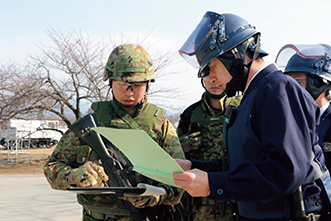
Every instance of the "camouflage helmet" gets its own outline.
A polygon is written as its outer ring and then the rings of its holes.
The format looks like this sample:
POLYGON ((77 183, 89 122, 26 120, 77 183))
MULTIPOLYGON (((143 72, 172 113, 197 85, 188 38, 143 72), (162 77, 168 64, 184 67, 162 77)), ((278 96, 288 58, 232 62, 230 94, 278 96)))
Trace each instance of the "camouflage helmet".
POLYGON ((142 82, 152 80, 150 81, 155 82, 154 71, 150 55, 148 53, 144 48, 139 45, 135 44, 123 44, 116 47, 111 53, 109 57, 105 68, 103 80, 105 81, 109 79, 112 80, 122 81, 129 82, 142 82))

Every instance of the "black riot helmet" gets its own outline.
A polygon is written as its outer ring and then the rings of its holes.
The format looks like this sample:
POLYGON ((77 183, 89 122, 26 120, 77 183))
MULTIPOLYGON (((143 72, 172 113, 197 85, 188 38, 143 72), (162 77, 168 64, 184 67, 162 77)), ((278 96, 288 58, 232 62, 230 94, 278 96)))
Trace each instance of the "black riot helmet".
POLYGON ((245 56, 247 53, 252 56, 252 60, 256 59, 258 56, 262 57, 268 54, 260 49, 260 40, 259 42, 260 33, 255 28, 242 18, 233 14, 216 14, 218 13, 207 11, 200 22, 181 48, 179 52, 192 66, 199 67, 198 77, 203 77, 208 76, 209 72, 208 63, 215 58, 219 58, 232 76, 232 80, 227 84, 225 93, 229 96, 235 95, 236 91, 243 91, 245 85, 247 80, 250 65, 246 64, 245 56))
POLYGON ((298 45, 288 44, 281 48, 276 58, 276 63, 280 68, 285 67, 284 72, 286 74, 290 74, 299 73, 306 74, 307 78, 306 85, 306 89, 316 101, 321 93, 330 91, 331 85, 331 47, 325 44, 307 45, 298 45))

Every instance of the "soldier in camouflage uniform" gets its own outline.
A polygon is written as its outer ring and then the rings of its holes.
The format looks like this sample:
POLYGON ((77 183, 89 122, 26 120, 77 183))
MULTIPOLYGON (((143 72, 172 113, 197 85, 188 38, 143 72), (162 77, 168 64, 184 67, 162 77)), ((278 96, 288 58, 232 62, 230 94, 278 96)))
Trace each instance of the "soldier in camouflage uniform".
MULTIPOLYGON (((180 158, 184 158, 184 154, 174 127, 164 115, 165 111, 158 107, 147 102, 147 93, 149 82, 154 80, 154 71, 150 56, 141 46, 134 44, 123 44, 115 48, 111 53, 105 68, 104 81, 109 80, 113 95, 113 100, 93 103, 92 108, 95 113, 100 126, 116 128, 135 129, 141 129, 145 131, 167 152, 173 157, 180 158)), ((103 186, 103 181, 107 181, 108 177, 105 173, 103 167, 98 164, 99 157, 90 147, 81 142, 79 138, 72 132, 69 129, 63 136, 51 156, 49 160, 44 167, 44 173, 52 188, 62 190, 64 190, 72 186, 87 187, 94 187, 103 186)), ((127 200, 136 207, 151 211, 157 214, 159 220, 180 220, 180 215, 174 213, 175 207, 180 201, 183 191, 182 189, 176 188, 154 181, 136 173, 135 176, 138 183, 141 182, 162 187, 166 190, 166 194, 161 196, 159 195, 144 197, 125 197, 120 200, 127 200)), ((130 211, 121 208, 119 199, 111 195, 91 195, 77 194, 78 203, 82 205, 83 209, 83 220, 87 221, 102 220, 133 220, 130 216, 130 211)), ((132 166, 129 161, 127 163, 132 166)))
MULTIPOLYGON (((218 75, 214 72, 206 76, 198 75, 205 90, 202 96, 201 100, 191 105, 181 114, 179 124, 177 128, 177 132, 187 159, 192 159, 205 161, 209 161, 223 157, 224 153, 223 130, 223 125, 225 118, 224 113, 226 104, 238 106, 242 96, 238 96, 234 98, 227 98, 224 92, 225 88, 225 85, 218 75)), ((216 220, 231 221, 236 220, 236 204, 233 202, 225 202, 212 200, 205 197, 192 197, 187 193, 184 194, 181 200, 185 209, 186 220, 193 220, 197 221, 202 220, 216 220)))

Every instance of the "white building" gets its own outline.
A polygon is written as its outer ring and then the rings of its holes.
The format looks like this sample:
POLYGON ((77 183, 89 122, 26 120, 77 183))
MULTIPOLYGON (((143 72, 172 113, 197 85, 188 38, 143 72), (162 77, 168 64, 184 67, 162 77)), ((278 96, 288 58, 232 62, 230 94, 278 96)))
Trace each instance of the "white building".
POLYGON ((67 127, 60 126, 60 121, 54 120, 29 120, 11 119, 8 123, 6 128, 0 128, 0 138, 4 138, 12 140, 18 139, 39 138, 50 138, 58 141, 62 137, 61 131, 64 132, 67 130, 67 127))

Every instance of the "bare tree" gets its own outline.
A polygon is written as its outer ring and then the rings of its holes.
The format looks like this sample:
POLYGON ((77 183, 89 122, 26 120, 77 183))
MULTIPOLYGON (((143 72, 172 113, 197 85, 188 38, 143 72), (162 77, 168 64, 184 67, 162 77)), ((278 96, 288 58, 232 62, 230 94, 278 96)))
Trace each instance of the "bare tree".
POLYGON ((37 75, 32 73, 30 73, 14 64, 4 65, 0 67, 0 96, 1 100, 0 107, 0 123, 4 123, 8 120, 12 118, 25 118, 29 114, 33 113, 33 111, 35 115, 39 114, 35 110, 35 105, 44 98, 40 96, 39 89, 43 84, 44 80, 37 75))
MULTIPOLYGON (((2 120, 18 117, 23 118, 30 114, 45 113, 45 111, 54 115, 61 119, 68 125, 83 115, 83 107, 89 106, 92 102, 109 99, 110 92, 110 88, 106 83, 102 81, 104 68, 106 61, 111 50, 116 46, 110 42, 105 43, 102 41, 95 42, 91 40, 87 34, 83 34, 72 30, 66 33, 50 29, 46 31, 50 40, 50 44, 43 44, 37 45, 42 53, 35 55, 30 55, 28 63, 19 67, 15 65, 2 66, 0 70, 1 75, 0 80, 0 94, 1 98, 4 102, 0 105, 0 116, 2 120)), ((166 53, 158 54, 155 56, 151 55, 156 73, 156 78, 162 78, 167 74, 161 71, 176 60, 174 53, 166 53)), ((169 97, 173 96, 179 92, 178 88, 160 85, 150 90, 150 96, 169 97), (172 92, 172 95, 165 95, 172 92)))

